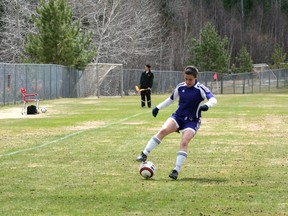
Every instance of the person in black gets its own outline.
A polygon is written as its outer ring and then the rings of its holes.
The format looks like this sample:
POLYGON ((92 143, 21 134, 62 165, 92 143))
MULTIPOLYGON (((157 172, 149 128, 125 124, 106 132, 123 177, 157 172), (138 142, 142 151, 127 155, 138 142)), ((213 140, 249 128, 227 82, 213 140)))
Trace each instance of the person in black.
POLYGON ((140 89, 144 89, 140 91, 141 95, 141 104, 142 108, 144 108, 146 103, 146 98, 147 100, 147 105, 150 109, 151 107, 151 91, 153 83, 154 75, 151 71, 150 68, 152 67, 148 64, 144 66, 145 70, 146 71, 142 72, 140 80, 140 89))

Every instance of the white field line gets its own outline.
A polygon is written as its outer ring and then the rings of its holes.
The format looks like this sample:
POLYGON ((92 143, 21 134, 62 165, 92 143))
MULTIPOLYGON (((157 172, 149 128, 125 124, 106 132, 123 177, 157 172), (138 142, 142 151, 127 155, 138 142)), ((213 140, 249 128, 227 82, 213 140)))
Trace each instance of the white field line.
POLYGON ((34 150, 39 149, 44 147, 58 142, 66 139, 77 135, 89 130, 93 130, 101 128, 105 128, 109 127, 113 125, 116 125, 120 123, 143 114, 144 113, 140 113, 133 115, 119 120, 119 121, 114 122, 104 125, 94 128, 90 129, 82 130, 66 135, 58 139, 32 147, 24 149, 23 149, 16 151, 3 154, 0 154, 0 157, 10 156, 12 155, 19 154, 25 152, 34 150))

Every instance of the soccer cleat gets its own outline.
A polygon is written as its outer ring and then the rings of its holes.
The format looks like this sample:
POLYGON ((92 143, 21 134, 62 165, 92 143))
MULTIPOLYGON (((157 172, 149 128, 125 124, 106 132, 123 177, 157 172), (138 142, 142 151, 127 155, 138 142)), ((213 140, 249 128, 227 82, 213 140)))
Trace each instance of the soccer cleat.
POLYGON ((176 170, 172 170, 170 174, 169 173, 169 177, 175 180, 178 178, 178 172, 176 170))
POLYGON ((139 155, 136 159, 136 161, 141 162, 145 162, 147 159, 147 155, 146 155, 142 152, 141 151, 141 155, 139 155))

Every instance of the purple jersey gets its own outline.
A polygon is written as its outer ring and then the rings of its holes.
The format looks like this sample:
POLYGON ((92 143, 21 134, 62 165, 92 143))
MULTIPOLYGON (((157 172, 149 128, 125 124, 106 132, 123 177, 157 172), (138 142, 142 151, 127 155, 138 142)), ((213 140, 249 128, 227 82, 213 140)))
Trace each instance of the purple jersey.
POLYGON ((157 106, 160 110, 161 109, 169 105, 174 102, 177 98, 179 98, 179 102, 178 107, 175 113, 177 115, 181 117, 196 118, 198 118, 197 119, 201 117, 201 113, 199 113, 199 109, 202 104, 203 103, 200 103, 206 99, 209 101, 205 104, 209 107, 210 107, 214 106, 217 102, 216 98, 214 96, 209 89, 198 81, 196 79, 196 83, 192 87, 188 88, 185 82, 183 82, 177 85, 170 97, 163 102, 157 106))

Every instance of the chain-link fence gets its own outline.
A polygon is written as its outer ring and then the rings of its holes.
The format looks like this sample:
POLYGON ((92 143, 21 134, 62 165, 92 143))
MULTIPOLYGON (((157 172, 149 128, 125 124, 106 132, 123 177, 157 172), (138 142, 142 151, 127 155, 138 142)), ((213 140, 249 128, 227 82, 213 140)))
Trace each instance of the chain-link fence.
MULTIPOLYGON (((217 79, 214 79, 214 72, 200 72, 198 76, 198 80, 203 84, 207 86, 213 93, 218 94, 242 94, 253 93, 268 92, 272 90, 276 90, 282 88, 288 88, 288 70, 270 70, 259 73, 252 73, 230 74, 218 74, 217 79)), ((154 75, 154 83, 152 89, 154 93, 169 93, 175 88, 177 84, 184 81, 183 72, 181 71, 153 71, 154 75)), ((124 86, 125 94, 128 95, 135 93, 134 89, 135 85, 139 85, 141 73, 144 71, 142 70, 124 70, 124 86)))
MULTIPOLYGON (((0 105, 18 103, 22 101, 22 95, 20 91, 22 87, 26 88, 28 93, 39 93, 39 100, 62 98, 96 96, 98 97, 105 96, 119 96, 136 94, 135 85, 139 85, 141 74, 144 70, 135 69, 133 70, 123 69, 122 65, 112 64, 104 64, 97 66, 95 70, 84 71, 80 71, 58 65, 22 64, 0 64, 0 105)), ((287 89, 288 94, 288 69, 284 70, 270 70, 259 73, 225 74, 218 74, 217 80, 214 79, 214 72, 199 72, 198 80, 209 88, 216 94, 242 94, 275 91, 279 89, 287 89)), ((178 83, 183 82, 183 71, 159 71, 153 70, 154 75, 153 94, 171 93, 178 83)))
POLYGON ((59 65, 26 64, 0 64, 0 104, 9 104, 14 103, 21 102, 23 97, 20 91, 21 88, 26 88, 27 93, 38 93, 40 100, 60 98, 61 97, 67 98, 68 97, 78 97, 77 92, 77 84, 79 80, 79 71, 59 65))
MULTIPOLYGON (((269 70, 257 73, 253 73, 231 74, 223 74, 220 78, 218 92, 222 94, 241 94, 269 92, 273 90, 273 91, 277 91, 277 89, 281 89, 288 88, 288 74, 288 70, 269 70)), ((215 82, 213 86, 215 88, 215 82)), ((288 93, 288 89, 287 89, 287 93, 288 93)))

